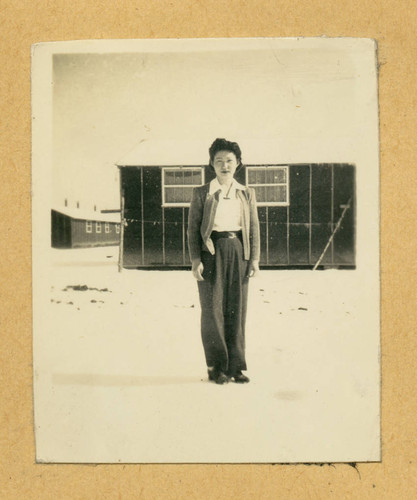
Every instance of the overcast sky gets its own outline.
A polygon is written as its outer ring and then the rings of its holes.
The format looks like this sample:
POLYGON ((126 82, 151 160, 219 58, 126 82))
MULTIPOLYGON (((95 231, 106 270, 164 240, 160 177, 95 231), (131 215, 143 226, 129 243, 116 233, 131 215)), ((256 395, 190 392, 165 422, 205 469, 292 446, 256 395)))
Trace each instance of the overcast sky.
POLYGON ((66 197, 72 207, 78 200, 83 208, 90 209, 96 204, 98 209, 119 207, 119 179, 114 164, 130 151, 143 139, 194 139, 223 137, 241 141, 244 154, 244 139, 275 139, 282 144, 282 157, 276 159, 277 164, 287 161, 316 161, 317 155, 309 144, 322 152, 322 161, 326 161, 326 145, 341 140, 354 141, 360 132, 355 104, 355 64, 346 52, 339 50, 299 49, 269 50, 203 52, 72 54, 55 54, 53 62, 53 201, 55 206, 63 206, 66 197))

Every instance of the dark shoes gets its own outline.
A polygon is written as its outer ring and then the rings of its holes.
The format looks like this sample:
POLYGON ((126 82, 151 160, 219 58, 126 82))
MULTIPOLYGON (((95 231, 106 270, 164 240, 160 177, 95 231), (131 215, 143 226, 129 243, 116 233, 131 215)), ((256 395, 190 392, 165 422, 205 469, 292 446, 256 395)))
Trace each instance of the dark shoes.
POLYGON ((250 379, 240 371, 239 371, 232 375, 227 375, 221 371, 213 369, 214 370, 208 370, 208 376, 209 380, 214 382, 217 384, 222 385, 229 382, 229 379, 234 379, 234 383, 249 383, 250 379))
POLYGON ((230 376, 234 379, 235 383, 249 383, 250 379, 246 376, 240 371, 239 371, 234 374, 234 375, 230 376))
POLYGON ((208 370, 208 376, 209 380, 214 382, 217 384, 222 385, 229 382, 229 377, 228 379, 227 375, 220 371, 214 369, 212 370, 208 370))
POLYGON ((222 372, 219 372, 217 376, 216 383, 217 384, 222 385, 229 382, 229 377, 228 379, 227 375, 222 372))

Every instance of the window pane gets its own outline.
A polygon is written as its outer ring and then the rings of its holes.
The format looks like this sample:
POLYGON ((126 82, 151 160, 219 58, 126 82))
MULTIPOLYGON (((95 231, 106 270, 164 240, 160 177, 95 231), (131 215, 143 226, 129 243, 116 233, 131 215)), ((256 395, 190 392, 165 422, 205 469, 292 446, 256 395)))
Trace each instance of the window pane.
POLYGON ((164 186, 185 185, 202 185, 202 169, 179 169, 175 170, 171 169, 164 170, 164 186))
POLYGON ((174 190, 174 195, 175 201, 180 202, 184 201, 183 200, 183 189, 185 188, 180 187, 176 187, 174 190))
POLYGON ((183 171, 179 170, 176 170, 175 173, 175 183, 176 185, 180 185, 184 184, 184 175, 183 171))
POLYGON ((277 198, 277 192, 276 187, 278 186, 268 186, 266 189, 266 200, 264 201, 273 202, 279 201, 277 198))
POLYGON ((248 170, 248 183, 251 184, 255 184, 256 182, 256 171, 252 169, 248 170))
POLYGON ((287 186, 279 186, 277 187, 278 191, 278 197, 280 202, 287 203, 287 186))
POLYGON ((265 186, 256 186, 255 189, 256 194, 256 198, 257 202, 265 202, 266 200, 265 198, 266 190, 265 186))
POLYGON ((187 187, 183 188, 183 202, 187 202, 187 203, 191 202, 192 198, 193 187, 187 187))
POLYGON ((286 169, 277 169, 275 172, 274 178, 274 182, 279 183, 285 183, 287 182, 286 175, 286 169))
POLYGON ((165 203, 187 203, 191 202, 192 194, 193 187, 165 187, 165 203))
POLYGON ((275 170, 273 169, 267 169, 265 174, 266 182, 267 183, 272 184, 270 183, 274 183, 274 176, 275 170))
POLYGON ((270 184, 285 183, 286 181, 285 171, 284 169, 280 169, 274 168, 276 169, 267 169, 266 172, 266 183, 270 184))
POLYGON ((265 173, 266 181, 265 183, 270 184, 286 183, 286 174, 285 169, 277 168, 268 168, 265 173))
POLYGON ((254 181, 258 184, 265 184, 266 180, 265 169, 257 169, 256 172, 256 181, 254 181))
POLYGON ((165 190, 165 202, 170 203, 172 203, 176 201, 175 198, 175 189, 166 187, 165 190))
POLYGON ((202 183, 202 171, 201 169, 197 169, 192 171, 193 173, 192 180, 193 178, 193 184, 196 185, 201 185, 202 183))
POLYGON ((270 186, 266 187, 267 192, 266 195, 266 201, 269 202, 286 202, 286 188, 285 186, 281 186, 277 185, 279 186, 270 186))
POLYGON ((248 169, 248 185, 254 187, 256 191, 257 203, 268 203, 285 204, 288 202, 287 197, 287 184, 288 182, 287 167, 257 167, 259 168, 248 169))
POLYGON ((183 172, 183 177, 184 181, 183 184, 189 185, 193 183, 193 171, 191 170, 187 170, 183 172))
POLYGON ((171 170, 165 170, 165 184, 167 185, 171 185, 175 184, 175 172, 171 170))

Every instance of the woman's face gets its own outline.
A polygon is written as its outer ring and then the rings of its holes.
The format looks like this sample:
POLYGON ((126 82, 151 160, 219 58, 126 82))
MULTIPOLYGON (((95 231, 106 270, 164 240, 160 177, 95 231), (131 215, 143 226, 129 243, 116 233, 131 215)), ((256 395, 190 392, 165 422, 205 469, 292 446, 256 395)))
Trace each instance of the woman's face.
POLYGON ((220 151, 215 154, 212 162, 217 178, 221 184, 227 183, 231 181, 238 166, 238 162, 236 157, 234 153, 230 151, 220 151))

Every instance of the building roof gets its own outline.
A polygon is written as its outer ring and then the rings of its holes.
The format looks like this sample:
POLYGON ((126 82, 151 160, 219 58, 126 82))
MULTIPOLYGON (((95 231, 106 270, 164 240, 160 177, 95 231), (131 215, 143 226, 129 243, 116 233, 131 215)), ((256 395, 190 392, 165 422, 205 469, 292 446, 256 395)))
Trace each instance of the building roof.
MULTIPOLYGON (((289 135, 272 139, 250 139, 235 137, 227 138, 237 141, 242 151, 242 161, 244 165, 281 165, 303 163, 351 163, 356 161, 355 148, 352 137, 324 135, 305 137, 298 135, 289 135)), ((143 140, 115 164, 119 167, 130 166, 140 167, 145 166, 200 166, 207 165, 209 160, 208 150, 214 138, 203 140, 143 140)))
MULTIPOLYGON (((120 167, 129 166, 196 166, 207 165, 209 161, 209 155, 208 150, 214 139, 213 138, 206 140, 190 141, 178 140, 143 140, 127 154, 115 164, 120 167)), ((278 141, 271 141, 237 140, 238 143, 242 150, 242 159, 244 164, 248 165, 271 164, 282 163, 280 153, 281 146, 278 141)))
MULTIPOLYGON (((290 136, 277 137, 276 139, 250 139, 235 137, 226 138, 237 141, 242 151, 242 161, 244 165, 283 165, 299 163, 351 163, 356 161, 356 147, 351 137, 341 136, 336 135, 312 134, 308 137, 294 134, 290 136)), ((201 140, 164 140, 144 139, 115 164, 119 167, 201 166, 208 164, 209 158, 208 150, 214 139, 213 136, 209 139, 201 140)))
POLYGON ((97 211, 87 210, 77 208, 65 207, 54 207, 51 209, 62 214, 70 217, 74 219, 83 220, 95 221, 100 222, 107 222, 120 223, 121 218, 120 213, 102 213, 97 211))

